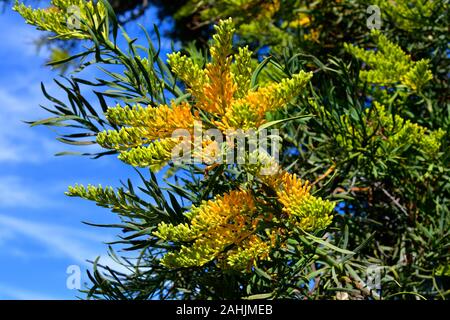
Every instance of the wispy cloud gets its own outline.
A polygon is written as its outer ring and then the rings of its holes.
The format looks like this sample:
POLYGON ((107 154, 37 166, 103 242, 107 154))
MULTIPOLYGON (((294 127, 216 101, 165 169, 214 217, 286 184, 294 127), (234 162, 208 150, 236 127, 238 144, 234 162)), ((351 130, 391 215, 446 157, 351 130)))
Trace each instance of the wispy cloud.
MULTIPOLYGON (((36 28, 25 23, 22 17, 16 12, 9 8, 4 13, 0 12, 2 14, 2 18, 0 21, 0 28, 6 32, 0 33, 0 40, 2 44, 2 50, 9 53, 13 53, 17 56, 18 55, 30 57, 36 57, 38 52, 35 43, 43 33, 35 30, 36 28), (10 32, 13 28, 14 32, 10 32)), ((40 55, 44 56, 48 53, 42 50, 40 55)))
MULTIPOLYGON (((9 239, 20 236, 25 236, 39 243, 45 247, 48 253, 56 257, 68 259, 68 264, 77 264, 81 266, 87 267, 91 265, 90 261, 94 261, 98 256, 100 265, 106 266, 126 274, 131 271, 119 264, 105 253, 105 246, 101 244, 112 239, 112 237, 108 237, 103 233, 100 234, 94 231, 87 231, 76 228, 68 227, 54 224, 34 222, 4 215, 0 215, 0 230, 5 229, 10 230, 9 239)), ((21 250, 21 255, 26 254, 26 248, 21 250)), ((6 242, 8 239, 4 239, 4 245, 12 246, 6 242)), ((0 240, 0 247, 2 242, 0 240)))
POLYGON ((26 300, 55 300, 59 298, 53 296, 41 293, 20 288, 13 286, 5 285, 0 283, 0 299, 26 300))
POLYGON ((6 245, 8 242, 13 240, 15 236, 13 231, 8 228, 4 226, 0 226, 0 248, 2 245, 6 245))
POLYGON ((60 145, 54 139, 42 134, 36 134, 36 130, 31 129, 23 122, 41 118, 43 114, 39 107, 41 99, 40 94, 34 92, 30 90, 18 92, 13 94, 11 89, 7 90, 5 87, 0 87, 0 101, 1 105, 0 112, 0 162, 27 163, 37 163, 49 158, 60 149, 60 145))
POLYGON ((0 176, 0 208, 39 208, 55 206, 57 203, 48 197, 48 192, 44 194, 41 192, 42 188, 37 187, 30 181, 24 181, 24 178, 17 176, 10 175, 6 176, 0 176))
POLYGON ((59 256, 70 259, 74 263, 78 263, 83 265, 87 264, 86 260, 89 259, 91 260, 96 258, 102 250, 101 242, 107 240, 104 234, 99 234, 78 229, 53 224, 34 222, 5 215, 0 215, 0 228, 7 228, 15 234, 28 237, 41 244, 50 252, 59 256), (94 249, 97 246, 98 250, 94 249))
POLYGON ((36 130, 31 130, 23 121, 35 120, 47 115, 39 106, 44 100, 40 88, 40 81, 52 78, 55 74, 47 68, 42 67, 47 53, 41 51, 41 55, 37 55, 36 46, 32 43, 41 35, 30 26, 27 26, 17 14, 2 14, 0 25, 0 30, 9 30, 13 28, 14 32, 0 32, 0 39, 1 46, 0 53, 0 66, 2 73, 0 80, 0 163, 35 163, 44 161, 52 156, 58 149, 58 144, 48 135, 36 134, 36 130), (32 64, 24 63, 32 60, 32 64))
MULTIPOLYGON (((111 168, 105 158, 101 162, 104 170, 88 170, 78 163, 52 161, 54 153, 70 149, 55 140, 55 133, 42 127, 30 128, 22 121, 40 119, 51 116, 39 107, 40 104, 50 106, 40 91, 40 81, 44 82, 50 93, 63 101, 65 95, 52 81, 56 74, 43 66, 47 53, 43 51, 38 55, 32 42, 43 33, 32 30, 35 28, 26 25, 16 13, 8 12, 0 17, 0 29, 6 32, 0 32, 0 107, 0 213, 0 242, 1 262, 10 273, 0 272, 0 298, 19 299, 43 299, 52 298, 40 292, 40 287, 34 286, 34 277, 48 277, 48 272, 64 272, 65 265, 77 264, 84 269, 89 265, 86 261, 101 256, 100 263, 120 269, 114 261, 105 254, 106 248, 102 243, 113 239, 106 230, 84 228, 77 223, 91 214, 91 209, 84 211, 73 202, 73 207, 69 208, 62 195, 66 185, 89 178, 89 182, 100 176, 111 177, 111 168), (19 267, 27 267, 32 262, 34 267, 33 276, 28 279, 29 285, 22 285, 23 275, 12 261, 17 261, 19 267), (67 217, 67 212, 73 215, 67 217)), ((50 278, 44 278, 48 283, 48 292, 65 295, 61 283, 56 283, 50 278)))

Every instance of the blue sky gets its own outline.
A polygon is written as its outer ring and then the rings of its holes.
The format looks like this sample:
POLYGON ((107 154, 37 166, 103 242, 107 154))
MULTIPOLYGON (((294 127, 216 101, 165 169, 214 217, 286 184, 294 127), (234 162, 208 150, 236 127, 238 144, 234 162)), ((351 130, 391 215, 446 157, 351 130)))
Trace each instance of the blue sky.
MULTIPOLYGON (((90 265, 85 261, 100 256, 103 263, 109 263, 104 242, 113 240, 118 231, 87 226, 80 222, 111 223, 118 221, 112 212, 80 199, 69 198, 64 195, 68 185, 79 183, 87 183, 118 186, 119 180, 131 177, 137 178, 133 169, 123 164, 114 157, 104 157, 95 161, 84 157, 54 157, 57 152, 71 150, 70 146, 64 145, 55 140, 55 133, 48 128, 42 127, 31 128, 22 121, 48 117, 45 111, 39 108, 39 104, 48 105, 40 90, 40 81, 44 82, 49 92, 58 97, 64 97, 51 80, 59 75, 44 65, 48 52, 37 52, 33 42, 42 33, 25 24, 17 13, 7 9, 0 17, 0 133, 0 299, 75 299, 79 294, 76 290, 68 290, 66 285, 68 265, 78 265, 84 271, 90 265)), ((154 13, 149 12, 140 22, 150 27, 155 22, 154 13)), ((83 271, 83 281, 88 279, 83 271)))

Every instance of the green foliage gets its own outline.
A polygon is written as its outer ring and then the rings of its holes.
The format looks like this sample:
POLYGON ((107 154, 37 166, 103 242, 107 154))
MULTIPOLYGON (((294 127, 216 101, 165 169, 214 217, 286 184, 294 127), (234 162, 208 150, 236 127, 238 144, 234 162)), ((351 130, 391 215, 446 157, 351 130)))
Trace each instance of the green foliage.
POLYGON ((82 20, 90 20, 92 27, 99 27, 102 23, 100 18, 106 15, 106 10, 102 3, 96 4, 90 1, 78 0, 52 0, 52 6, 46 9, 33 9, 22 4, 17 0, 15 4, 14 8, 29 24, 37 26, 41 30, 54 32, 58 38, 65 39, 87 39, 91 37, 88 31, 81 23, 82 20))
POLYGON ((436 12, 445 13, 445 10, 448 10, 448 3, 444 1, 430 1, 418 0, 408 1, 404 0, 388 1, 383 1, 377 0, 372 3, 379 5, 384 14, 388 15, 399 28, 410 31, 421 29, 424 24, 429 25, 431 21, 430 20, 436 12))
POLYGON ((367 65, 371 67, 371 70, 365 70, 360 72, 361 79, 371 83, 382 85, 387 85, 401 83, 413 90, 419 90, 429 81, 433 78, 431 71, 428 68, 429 61, 423 59, 416 62, 411 61, 410 56, 406 55, 399 46, 389 41, 386 36, 376 30, 371 33, 377 45, 377 51, 371 51, 362 49, 352 45, 345 44, 345 48, 356 57, 364 61, 367 65))
MULTIPOLYGON (((118 257, 115 251, 109 251, 112 258, 130 271, 126 274, 94 263, 87 297, 102 299, 232 299, 249 297, 318 299, 449 299, 450 161, 450 109, 448 105, 448 1, 380 1, 382 30, 370 33, 366 25, 368 1, 210 1, 189 1, 175 18, 197 15, 202 26, 207 26, 222 18, 210 43, 209 55, 191 44, 181 53, 169 54, 167 64, 149 39, 147 46, 138 46, 119 26, 113 11, 105 0, 95 5, 86 4, 86 8, 103 7, 83 16, 80 30, 71 34, 61 27, 61 12, 53 13, 54 20, 36 20, 40 12, 17 5, 27 22, 65 37, 85 38, 91 46, 52 65, 79 60, 81 70, 97 65, 105 74, 94 81, 81 79, 78 73, 56 83, 67 95, 67 102, 59 101, 42 88, 52 106, 45 108, 54 116, 32 123, 64 129, 58 140, 71 145, 97 144, 104 148, 93 156, 116 154, 127 164, 150 169, 150 174, 138 169, 139 186, 129 180, 121 188, 71 186, 66 194, 92 201, 117 213, 122 222, 106 226, 120 229, 122 233, 115 246, 130 252, 134 257, 118 257), (253 129, 275 127, 280 130, 283 146, 279 164, 261 152, 247 153, 244 158, 258 159, 253 164, 178 164, 171 161, 171 150, 179 141, 171 138, 174 129, 193 130, 194 120, 203 121, 206 129, 253 129), (374 265, 380 270, 381 290, 369 286, 367 274, 374 265), (98 101, 87 101, 84 91, 92 89, 98 101), (166 179, 157 179, 152 171, 165 169, 166 179), (119 35, 126 42, 125 50, 117 45, 119 35), (261 169, 273 169, 273 175, 261 175, 261 169), (269 57, 261 57, 263 46, 269 50, 269 57), (233 39, 240 45, 235 51, 233 39)), ((232 147, 208 139, 203 147, 212 147, 220 156, 232 147)))
POLYGON ((351 124, 349 120, 350 115, 344 115, 342 120, 343 124, 347 126, 347 135, 343 136, 339 135, 336 138, 343 148, 350 150, 365 148, 364 144, 369 144, 378 146, 375 156, 386 159, 389 156, 400 156, 414 151, 421 152, 429 161, 438 155, 441 144, 441 140, 446 133, 442 130, 434 131, 430 132, 425 128, 404 119, 397 115, 388 114, 384 107, 375 103, 374 107, 366 110, 367 116, 362 120, 366 123, 359 128, 351 124), (367 137, 377 141, 367 141, 367 137))

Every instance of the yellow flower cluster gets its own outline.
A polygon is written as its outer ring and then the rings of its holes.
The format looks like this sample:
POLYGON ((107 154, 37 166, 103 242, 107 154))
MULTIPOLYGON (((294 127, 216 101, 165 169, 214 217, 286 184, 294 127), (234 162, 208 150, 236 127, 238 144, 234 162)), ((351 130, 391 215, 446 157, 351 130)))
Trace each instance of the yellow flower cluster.
POLYGON ((275 243, 276 235, 275 231, 271 231, 273 232, 267 235, 268 240, 264 241, 260 236, 255 235, 251 235, 247 238, 242 241, 239 247, 229 250, 226 254, 226 261, 222 262, 227 264, 221 267, 230 268, 236 270, 249 270, 252 266, 256 265, 256 260, 268 260, 269 258, 270 251, 273 247, 275 243))
POLYGON ((194 116, 192 115, 190 106, 186 103, 169 106, 165 105, 161 105, 155 108, 149 107, 144 109, 142 106, 126 107, 109 108, 105 115, 109 121, 122 127, 119 131, 113 130, 104 131, 99 133, 96 141, 101 145, 107 148, 119 150, 141 145, 152 141, 158 139, 170 138, 174 130, 180 128, 192 130, 194 123, 194 116))
POLYGON ((172 70, 187 86, 187 90, 193 98, 191 103, 183 102, 177 105, 162 105, 155 108, 136 106, 132 108, 118 106, 114 108, 110 108, 106 114, 110 122, 120 126, 121 130, 112 130, 100 133, 97 138, 98 143, 106 148, 118 150, 121 154, 120 159, 136 166, 159 168, 165 164, 171 157, 170 147, 176 146, 176 139, 170 138, 175 129, 183 129, 192 130, 195 121, 200 119, 200 110, 208 117, 208 121, 213 126, 223 131, 237 129, 255 129, 265 122, 267 112, 275 111, 285 105, 303 90, 312 76, 312 73, 301 72, 288 79, 255 89, 250 87, 251 77, 254 70, 251 65, 251 52, 246 48, 240 48, 237 53, 233 55, 232 40, 234 29, 231 19, 220 22, 216 28, 217 33, 213 37, 213 44, 210 49, 211 60, 203 70, 191 59, 178 53, 168 54, 168 62, 172 70))
POLYGON ((177 252, 171 251, 163 257, 162 264, 170 268, 201 266, 216 259, 219 266, 233 269, 248 270, 259 261, 269 259, 270 250, 275 246, 277 238, 281 236, 281 231, 287 227, 291 230, 297 228, 307 231, 317 231, 325 228, 331 223, 334 206, 332 202, 310 195, 311 187, 308 182, 303 182, 295 175, 284 172, 271 176, 264 176, 260 178, 276 193, 279 203, 283 206, 284 215, 275 219, 269 214, 260 214, 258 208, 258 200, 254 198, 250 191, 233 191, 204 202, 199 207, 194 207, 185 215, 191 222, 177 225, 161 223, 154 235, 165 241, 172 241, 181 245, 181 249, 177 252), (283 222, 278 228, 264 229, 264 223, 268 220, 283 222))
MULTIPOLYGON (((228 254, 234 255, 233 248, 237 246, 249 253, 262 253, 258 250, 250 248, 260 241, 248 239, 255 231, 258 224, 257 211, 253 197, 249 191, 232 191, 224 195, 217 197, 213 200, 205 201, 199 207, 194 207, 186 215, 190 220, 190 224, 182 224, 176 225, 161 223, 154 234, 161 239, 183 243, 179 252, 168 252, 161 261, 164 266, 173 268, 182 267, 200 266, 217 258, 228 260, 228 254)), ((246 255, 248 261, 257 256, 246 255)))
POLYGON ((192 131, 194 123, 194 117, 191 111, 191 107, 186 103, 170 106, 165 105, 161 105, 156 108, 149 107, 144 109, 142 106, 109 108, 105 115, 111 123, 121 126, 120 130, 111 130, 100 132, 97 136, 97 142, 103 147, 120 151, 119 159, 134 166, 145 167, 149 167, 154 170, 158 170, 164 166, 172 157, 172 150, 181 142, 176 138, 172 138, 172 134, 176 129, 181 128, 192 131))
POLYGON ((250 86, 250 82, 253 71, 250 58, 252 54, 247 47, 239 49, 238 53, 233 56, 232 47, 232 38, 234 31, 232 20, 228 19, 223 21, 216 27, 217 33, 213 38, 214 44, 210 50, 212 60, 203 71, 190 59, 177 53, 169 54, 169 64, 178 77, 186 83, 188 90, 196 100, 196 107, 210 113, 217 118, 214 122, 218 128, 223 130, 230 129, 247 129, 259 127, 265 120, 266 113, 281 108, 304 89, 313 74, 301 71, 290 79, 286 79, 277 84, 273 84, 253 90, 250 86))
POLYGON ((424 155, 431 158, 437 156, 441 146, 442 139, 445 135, 444 130, 440 129, 435 131, 431 131, 424 127, 405 119, 398 115, 393 115, 389 112, 379 103, 375 102, 373 108, 366 110, 367 116, 366 120, 367 124, 365 136, 371 137, 371 142, 364 142, 363 132, 355 128, 350 125, 349 116, 343 116, 343 122, 347 127, 348 135, 338 135, 337 140, 342 146, 350 150, 358 149, 363 150, 365 147, 364 143, 368 143, 378 146, 376 153, 379 157, 386 157, 396 154, 405 156, 413 150, 420 152, 424 155))
POLYGON ((122 161, 136 167, 149 167, 153 171, 157 171, 163 168, 168 162, 172 157, 172 153, 175 147, 181 142, 177 139, 173 138, 165 138, 167 139, 155 140, 150 144, 146 146, 139 146, 126 151, 121 152, 118 158, 122 161))
POLYGON ((280 175, 277 182, 274 186, 279 200, 283 207, 283 211, 287 214, 289 222, 306 231, 312 231, 324 229, 331 223, 332 219, 331 213, 334 207, 334 203, 317 197, 315 197, 310 194, 311 186, 308 181, 304 182, 294 174, 290 174, 285 172, 280 175))
POLYGON ((57 38, 66 39, 89 39, 91 36, 83 22, 88 21, 92 21, 93 25, 91 27, 99 26, 101 22, 101 17, 106 17, 106 9, 101 1, 96 2, 83 0, 52 0, 50 8, 42 9, 34 9, 16 0, 16 2, 13 8, 16 11, 30 24, 35 25, 38 29, 48 31, 55 33, 57 38))

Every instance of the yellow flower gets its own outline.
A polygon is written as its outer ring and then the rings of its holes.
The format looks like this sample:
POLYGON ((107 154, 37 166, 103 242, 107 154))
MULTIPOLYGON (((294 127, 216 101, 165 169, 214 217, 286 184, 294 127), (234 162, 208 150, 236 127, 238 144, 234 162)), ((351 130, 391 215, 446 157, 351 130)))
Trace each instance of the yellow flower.
POLYGON ((378 51, 366 50, 350 44, 344 44, 346 50, 358 58, 364 61, 370 68, 370 70, 362 70, 360 74, 362 79, 368 82, 382 85, 395 84, 401 83, 406 86, 411 90, 419 92, 424 85, 434 78, 429 68, 429 61, 425 59, 417 61, 412 61, 411 56, 403 51, 400 46, 392 42, 383 34, 377 30, 373 30, 371 34, 377 44, 378 51))
POLYGON ((313 74, 302 71, 289 79, 285 79, 279 83, 274 83, 256 89, 250 88, 250 81, 253 71, 251 64, 251 53, 247 47, 239 49, 238 54, 233 54, 232 47, 232 37, 234 29, 231 19, 220 22, 216 28, 217 33, 213 38, 213 44, 210 50, 212 60, 203 71, 188 58, 177 53, 169 54, 169 62, 173 71, 185 82, 195 99, 195 107, 210 113, 217 119, 212 122, 221 130, 232 129, 254 129, 264 123, 267 112, 275 111, 285 105, 305 88, 313 74), (189 74, 198 75, 198 79, 190 79, 189 74))
POLYGON ((274 220, 281 221, 284 226, 274 227, 261 232, 265 222, 274 218, 272 214, 258 212, 258 204, 267 204, 263 201, 255 199, 250 191, 239 190, 230 192, 211 200, 203 202, 200 206, 192 208, 186 215, 190 223, 176 225, 161 223, 154 235, 163 240, 176 242, 181 245, 179 251, 169 251, 160 262, 167 267, 171 268, 201 266, 216 259, 219 267, 243 270, 248 270, 259 261, 268 260, 270 252, 276 244, 276 239, 282 230, 286 228, 291 231, 293 226, 308 231, 317 231, 325 228, 331 223, 332 217, 333 203, 311 195, 310 191, 311 187, 308 182, 303 183, 297 176, 282 171, 278 175, 262 177, 263 181, 274 190, 286 216, 274 220))
POLYGON ((272 176, 265 176, 261 178, 275 191, 279 201, 283 206, 283 211, 287 216, 289 222, 306 231, 314 231, 324 229, 332 222, 332 212, 334 208, 334 203, 314 196, 310 195, 311 186, 308 181, 303 182, 297 175, 283 172, 278 175, 272 176))
POLYGON ((363 149, 364 145, 368 143, 378 146, 375 154, 380 158, 396 155, 404 157, 409 155, 413 152, 419 152, 429 158, 433 158, 439 155, 439 151, 441 147, 442 139, 446 133, 441 129, 433 131, 410 121, 397 114, 394 115, 382 105, 375 101, 373 108, 366 110, 366 135, 371 137, 370 141, 365 141, 364 132, 359 128, 352 125, 348 115, 341 116, 347 132, 337 135, 337 141, 341 147, 348 149, 346 150, 363 149))
MULTIPOLYGON (((191 59, 178 53, 168 54, 168 62, 173 72, 187 85, 187 91, 193 96, 193 102, 159 106, 155 108, 138 106, 130 107, 117 107, 108 109, 106 116, 111 123, 118 125, 120 129, 101 132, 97 137, 97 142, 105 148, 117 150, 122 154, 118 157, 130 164, 140 166, 148 165, 154 168, 159 168, 170 160, 169 146, 174 145, 174 140, 167 140, 176 129, 186 129, 192 134, 195 121, 200 119, 200 110, 207 117, 208 126, 214 126, 223 131, 230 129, 256 129, 266 121, 266 114, 280 109, 301 93, 313 74, 301 71, 290 78, 258 88, 251 88, 251 78, 254 70, 251 61, 252 54, 247 47, 241 48, 234 54, 232 48, 232 41, 234 30, 232 19, 221 21, 215 28, 217 33, 213 37, 213 43, 210 49, 211 60, 203 70, 191 59)), ((203 159, 209 163, 219 156, 222 146, 207 139, 201 149, 202 155, 198 155, 199 150, 194 150, 194 155, 203 159)))
POLYGON ((240 247, 244 244, 244 247, 248 248, 250 244, 246 239, 252 235, 258 223, 256 207, 251 192, 238 190, 227 193, 212 200, 206 201, 197 207, 194 206, 186 215, 190 220, 190 224, 180 224, 175 226, 171 224, 161 223, 154 235, 162 239, 177 242, 185 243, 178 252, 171 252, 166 254, 160 262, 164 265, 171 268, 182 267, 201 266, 217 258, 226 259, 223 255, 227 248, 240 247))
MULTIPOLYGON (((179 129, 183 129, 192 130, 195 118, 191 111, 190 105, 186 103, 170 106, 165 105, 161 105, 157 107, 144 107, 137 105, 132 108, 127 106, 123 107, 109 108, 105 115, 110 122, 122 126, 129 132, 134 131, 136 135, 145 141, 161 138, 171 137, 174 130, 179 129)), ((108 140, 108 135, 115 131, 101 132, 99 136, 104 136, 104 140, 108 140)))
POLYGON ((119 158, 120 160, 133 166, 140 167, 149 167, 154 171, 158 171, 163 167, 171 160, 172 156, 172 151, 175 147, 180 142, 178 139, 170 138, 165 138, 167 139, 156 140, 152 142, 147 146, 140 146, 120 153, 119 158))
POLYGON ((92 35, 88 32, 87 28, 81 21, 89 23, 91 28, 99 28, 101 20, 107 15, 105 6, 100 2, 81 0, 52 0, 50 8, 40 9, 34 9, 16 1, 13 9, 19 13, 29 24, 35 25, 38 29, 52 32, 56 34, 56 37, 63 39, 90 39, 92 35))
POLYGON ((300 26, 301 27, 306 27, 310 25, 311 23, 311 18, 303 13, 298 16, 298 19, 289 22, 289 26, 295 28, 300 26))

